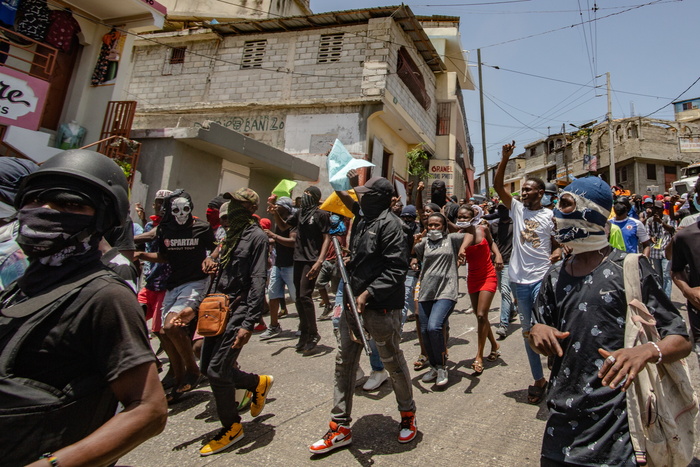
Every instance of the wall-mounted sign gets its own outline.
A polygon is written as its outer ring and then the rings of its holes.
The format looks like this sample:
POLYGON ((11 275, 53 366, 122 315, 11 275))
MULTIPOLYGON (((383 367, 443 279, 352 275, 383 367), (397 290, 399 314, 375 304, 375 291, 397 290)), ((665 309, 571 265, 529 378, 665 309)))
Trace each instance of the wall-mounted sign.
POLYGON ((431 159, 429 163, 428 188, 434 180, 443 180, 445 183, 448 195, 452 195, 454 192, 454 175, 456 170, 454 161, 450 160, 445 160, 431 159))
POLYGON ((680 152, 700 152, 700 137, 679 137, 680 152))
POLYGON ((36 131, 39 127, 49 87, 49 83, 14 70, 0 66, 0 124, 16 126, 36 131))

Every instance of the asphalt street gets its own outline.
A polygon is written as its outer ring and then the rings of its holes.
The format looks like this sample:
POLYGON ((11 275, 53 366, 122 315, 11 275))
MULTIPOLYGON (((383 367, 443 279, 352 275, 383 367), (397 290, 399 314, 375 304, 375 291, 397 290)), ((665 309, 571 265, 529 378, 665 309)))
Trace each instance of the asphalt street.
MULTIPOLYGON (((283 333, 277 338, 262 342, 255 334, 244 349, 239 360, 242 370, 273 375, 275 380, 263 413, 253 420, 248 412, 243 417, 245 438, 227 451, 207 457, 199 457, 198 449, 220 429, 209 386, 202 385, 170 408, 168 423, 163 433, 141 445, 118 462, 119 466, 218 466, 231 465, 262 466, 351 465, 372 466, 417 465, 522 466, 539 465, 540 444, 548 412, 544 402, 538 406, 527 403, 527 387, 532 382, 518 322, 511 324, 508 337, 500 342, 502 356, 495 363, 484 360, 485 372, 475 377, 470 367, 476 352, 476 318, 469 310, 469 298, 462 294, 450 319, 451 333, 449 344, 449 384, 443 391, 419 380, 424 371, 414 372, 412 364, 420 353, 414 323, 407 322, 401 347, 409 364, 417 408, 418 437, 410 444, 399 444, 396 440, 400 418, 395 399, 388 381, 375 392, 367 392, 358 387, 355 392, 353 412, 353 445, 321 456, 311 456, 307 446, 319 439, 327 430, 332 405, 335 341, 331 321, 319 322, 320 344, 311 355, 304 356, 295 352, 297 317, 293 305, 289 307, 290 315, 281 319, 283 333)), ((500 297, 497 293, 489 316, 493 327, 498 324, 500 297)), ((697 360, 692 353, 689 360, 696 389, 700 380, 697 360)), ((674 286, 673 300, 679 306, 685 302, 674 286)), ((361 366, 368 377, 370 371, 369 360, 364 356, 361 366)))

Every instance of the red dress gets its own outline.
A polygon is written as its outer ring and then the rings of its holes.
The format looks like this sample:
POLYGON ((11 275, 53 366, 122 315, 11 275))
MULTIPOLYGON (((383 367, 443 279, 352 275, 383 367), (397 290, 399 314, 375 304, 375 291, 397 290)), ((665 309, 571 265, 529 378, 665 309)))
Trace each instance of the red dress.
POLYGON ((491 251, 487 239, 483 238, 479 244, 468 246, 465 252, 466 260, 468 263, 468 270, 467 285, 469 294, 477 293, 481 291, 485 291, 496 292, 498 283, 496 272, 491 260, 491 251))

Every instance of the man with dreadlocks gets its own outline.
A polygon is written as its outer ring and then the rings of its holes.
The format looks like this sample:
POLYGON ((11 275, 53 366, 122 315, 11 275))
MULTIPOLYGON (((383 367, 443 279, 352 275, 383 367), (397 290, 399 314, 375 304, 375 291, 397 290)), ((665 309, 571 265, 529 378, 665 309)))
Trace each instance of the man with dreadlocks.
POLYGON ((214 396, 217 411, 222 427, 215 437, 200 449, 200 455, 206 456, 223 451, 243 438, 243 430, 235 396, 236 389, 244 389, 252 392, 250 411, 253 417, 257 417, 263 410, 267 395, 273 383, 273 376, 251 374, 241 371, 236 363, 242 348, 250 339, 253 329, 262 315, 267 274, 268 238, 252 215, 258 209, 259 197, 256 192, 248 188, 242 188, 234 193, 224 195, 230 202, 228 209, 228 227, 226 236, 221 245, 219 270, 215 273, 216 292, 229 294, 231 309, 231 315, 225 331, 219 336, 205 337, 201 362, 202 371, 208 376, 214 396))
POLYGON ((296 305, 300 323, 301 336, 295 347, 297 351, 307 353, 313 350, 321 339, 317 329, 315 307, 312 297, 314 291, 316 280, 328 251, 330 244, 330 214, 317 208, 321 195, 320 188, 310 185, 304 192, 301 198, 301 207, 296 214, 286 219, 282 218, 277 210, 275 210, 275 220, 278 226, 283 229, 290 227, 297 229, 297 239, 293 256, 294 262, 294 285, 297 292, 296 305))

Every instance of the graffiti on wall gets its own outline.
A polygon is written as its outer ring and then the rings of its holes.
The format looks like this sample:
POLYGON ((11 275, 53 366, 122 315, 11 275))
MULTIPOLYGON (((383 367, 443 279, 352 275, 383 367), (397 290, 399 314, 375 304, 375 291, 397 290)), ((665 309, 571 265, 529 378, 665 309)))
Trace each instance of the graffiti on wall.
MULTIPOLYGON (((254 132, 262 132, 283 130, 285 126, 284 117, 272 116, 256 116, 254 117, 228 117, 207 119, 206 121, 213 122, 237 132, 245 133, 254 132)), ((202 123, 197 122, 193 125, 196 127, 203 127, 202 123)))

